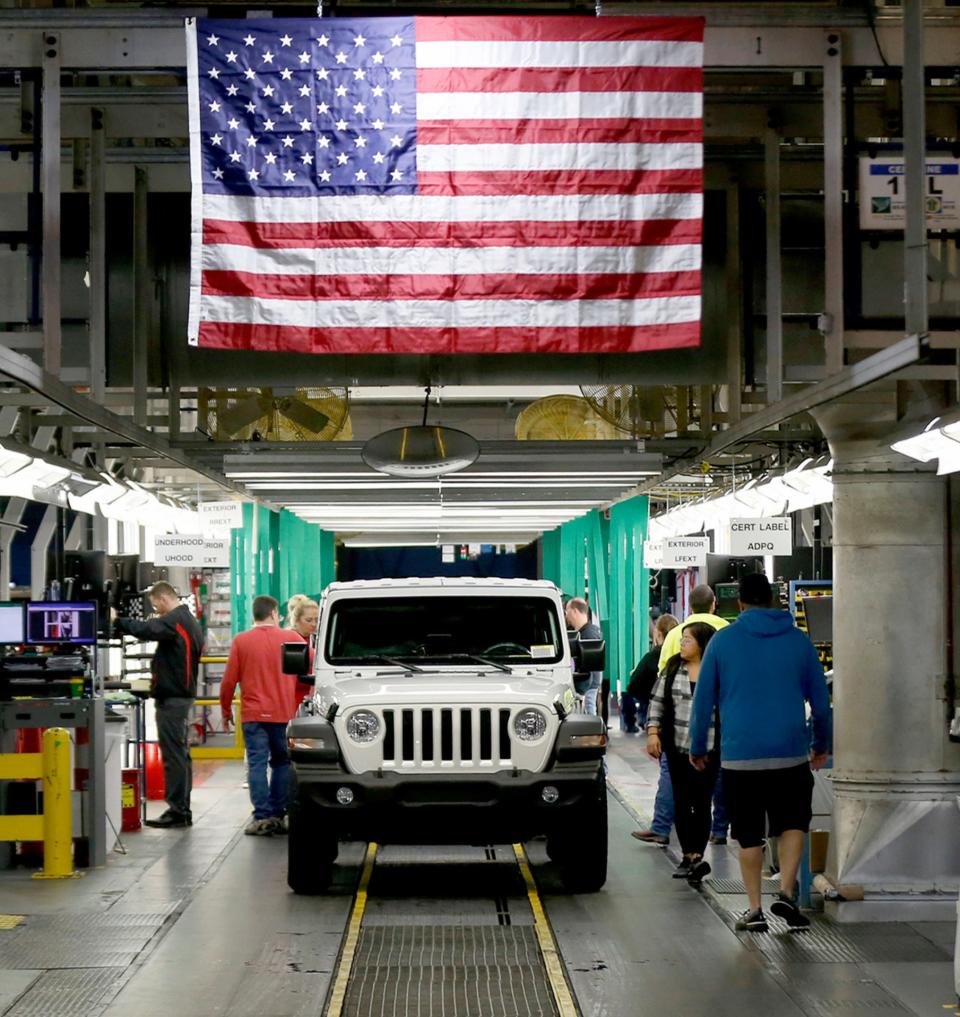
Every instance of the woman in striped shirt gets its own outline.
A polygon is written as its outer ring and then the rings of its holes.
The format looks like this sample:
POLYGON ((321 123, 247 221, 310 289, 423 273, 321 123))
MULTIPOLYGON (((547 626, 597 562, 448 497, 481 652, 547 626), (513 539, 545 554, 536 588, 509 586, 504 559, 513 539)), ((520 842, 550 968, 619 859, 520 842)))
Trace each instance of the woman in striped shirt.
POLYGON ((658 679, 651 695, 647 726, 649 754, 658 760, 662 752, 666 752, 675 801, 675 823, 684 858, 674 873, 674 878, 684 878, 696 885, 710 872, 710 865, 702 858, 711 830, 711 800, 719 769, 719 744, 713 723, 708 736, 709 759, 705 769, 698 771, 692 766, 688 756, 690 748, 689 723, 693 697, 703 655, 716 630, 708 624, 697 622, 683 627, 679 653, 670 658, 658 679))

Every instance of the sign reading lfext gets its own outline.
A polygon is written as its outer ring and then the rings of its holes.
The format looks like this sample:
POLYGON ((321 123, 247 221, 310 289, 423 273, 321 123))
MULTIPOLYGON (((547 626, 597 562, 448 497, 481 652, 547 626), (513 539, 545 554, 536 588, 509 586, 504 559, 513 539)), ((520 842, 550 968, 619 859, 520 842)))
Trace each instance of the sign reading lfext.
POLYGON ((227 533, 234 528, 242 528, 243 524, 242 513, 242 503, 238 501, 227 501, 223 502, 201 502, 198 506, 201 524, 204 533, 227 533))
POLYGON ((663 541, 651 540, 645 540, 643 546, 643 567, 649 570, 658 570, 663 568, 663 541))
POLYGON ((705 567, 709 550, 709 537, 674 537, 663 540, 663 567, 677 569, 699 567, 705 567))
POLYGON ((203 559, 203 568, 230 568, 230 548, 231 542, 229 538, 206 538, 204 542, 203 559))
POLYGON ((790 517, 770 517, 766 518, 730 519, 730 542, 732 555, 771 555, 788 556, 792 554, 792 522, 790 517))

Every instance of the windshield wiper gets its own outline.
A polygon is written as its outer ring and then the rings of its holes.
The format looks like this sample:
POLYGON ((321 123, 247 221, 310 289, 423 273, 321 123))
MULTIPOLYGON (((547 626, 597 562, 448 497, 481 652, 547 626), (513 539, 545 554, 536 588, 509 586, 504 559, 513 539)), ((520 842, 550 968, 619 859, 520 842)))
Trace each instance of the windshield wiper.
POLYGON ((513 673, 512 668, 504 664, 480 655, 465 653, 443 654, 446 659, 455 659, 468 660, 486 665, 509 674, 513 673))
POLYGON ((370 659, 372 659, 396 666, 411 672, 423 672, 424 669, 414 664, 405 662, 399 658, 385 655, 371 655, 370 659))

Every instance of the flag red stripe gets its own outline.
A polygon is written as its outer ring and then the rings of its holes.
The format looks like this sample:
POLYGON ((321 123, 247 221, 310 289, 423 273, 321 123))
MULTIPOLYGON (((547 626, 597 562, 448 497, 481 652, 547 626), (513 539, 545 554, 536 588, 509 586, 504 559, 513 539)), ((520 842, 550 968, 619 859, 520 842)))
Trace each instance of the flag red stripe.
POLYGON ((537 93, 643 91, 668 92, 701 92, 703 87, 703 72, 700 68, 649 67, 549 67, 545 68, 417 68, 417 91, 425 93, 474 92, 533 92, 537 93))
POLYGON ((203 273, 203 293, 214 296, 276 298, 304 301, 335 300, 472 300, 476 299, 525 300, 627 299, 648 296, 670 296, 697 295, 701 289, 699 271, 675 272, 589 274, 375 275, 297 275, 208 270, 203 273))
POLYGON ((211 348, 334 354, 425 354, 560 353, 573 354, 622 353, 695 346, 699 344, 700 327, 698 322, 635 327, 549 328, 516 328, 500 327, 462 329, 450 328, 314 328, 294 326, 220 323, 205 321, 200 324, 199 345, 211 348))
POLYGON ((647 40, 699 42, 703 40, 704 18, 615 17, 587 18, 581 15, 550 15, 541 17, 520 16, 448 17, 418 16, 416 20, 416 42, 460 40, 469 41, 558 41, 562 42, 647 40))
POLYGON ((544 143, 629 143, 700 143, 703 139, 701 122, 687 119, 661 119, 610 118, 606 119, 547 119, 503 121, 498 120, 422 121, 417 123, 417 140, 419 144, 441 144, 544 143))
POLYGON ((703 187, 703 169, 667 170, 637 170, 628 171, 575 171, 557 170, 530 172, 497 171, 491 172, 418 172, 418 193, 425 195, 459 195, 653 193, 698 193, 703 187))
POLYGON ((681 220, 662 219, 633 221, 613 220, 568 221, 388 222, 383 221, 292 223, 204 220, 204 244, 228 244, 266 249, 355 247, 461 247, 608 246, 638 246, 697 243, 701 241, 702 223, 701 219, 681 220))

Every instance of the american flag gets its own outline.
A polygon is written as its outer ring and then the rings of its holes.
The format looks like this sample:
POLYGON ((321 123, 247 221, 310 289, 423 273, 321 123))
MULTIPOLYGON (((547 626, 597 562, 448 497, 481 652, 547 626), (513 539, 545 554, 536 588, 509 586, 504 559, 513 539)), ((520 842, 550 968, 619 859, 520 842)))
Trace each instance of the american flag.
POLYGON ((187 22, 193 198, 193 236, 189 341, 207 347, 328 353, 609 353, 692 346, 699 343, 702 204, 702 19, 542 16, 538 17, 391 17, 192 21, 187 22))

